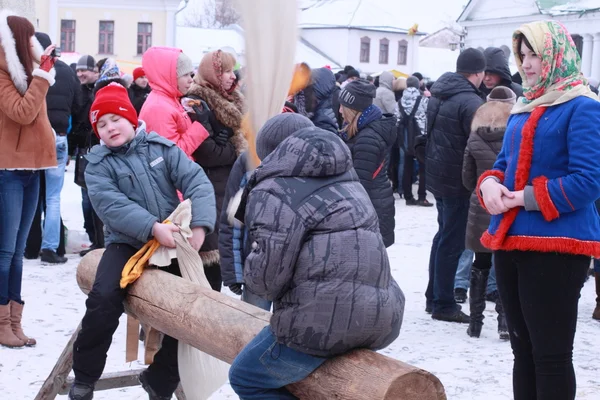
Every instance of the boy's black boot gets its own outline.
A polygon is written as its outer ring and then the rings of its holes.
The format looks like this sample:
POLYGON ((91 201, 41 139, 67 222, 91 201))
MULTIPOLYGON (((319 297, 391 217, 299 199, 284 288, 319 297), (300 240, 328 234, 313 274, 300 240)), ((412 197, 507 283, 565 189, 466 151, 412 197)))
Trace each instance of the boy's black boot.
POLYGON ((147 392, 149 396, 149 400, 171 400, 172 396, 167 396, 169 397, 158 395, 152 388, 149 383, 147 374, 147 370, 146 370, 141 373, 139 377, 139 381, 143 389, 147 392))
POLYGON ((94 386, 87 384, 81 382, 75 381, 71 387, 68 396, 68 400, 92 400, 93 396, 94 386))
POLYGON ((470 304, 470 323, 467 332, 469 336, 479 338, 482 329, 484 316, 483 315, 486 305, 485 295, 489 273, 489 270, 478 269, 473 266, 471 270, 470 289, 470 294, 469 298, 470 304))

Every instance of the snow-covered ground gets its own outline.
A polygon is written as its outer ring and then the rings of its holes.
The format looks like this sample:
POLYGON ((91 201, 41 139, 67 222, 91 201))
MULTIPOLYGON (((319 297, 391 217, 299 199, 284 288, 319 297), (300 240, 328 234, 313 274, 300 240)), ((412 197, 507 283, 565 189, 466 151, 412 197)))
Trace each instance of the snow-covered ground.
MULTIPOLYGON (((495 328, 496 322, 492 303, 488 303, 484 328, 481 339, 470 339, 466 333, 466 325, 434 321, 424 312, 425 304, 424 293, 428 277, 428 260, 431 240, 436 230, 436 208, 406 207, 400 199, 396 204, 396 243, 389 251, 394 276, 406 295, 406 308, 402 330, 398 339, 382 353, 435 373, 444 385, 450 400, 470 400, 474 399, 503 400, 512 398, 511 383, 512 357, 509 343, 499 341, 495 328)), ((79 256, 71 253, 68 264, 57 266, 42 266, 39 261, 25 261, 24 274, 24 298, 27 303, 24 315, 25 332, 39 340, 37 347, 16 350, 0 348, 0 398, 26 400, 34 398, 85 312, 84 297, 74 279, 79 256)), ((600 347, 597 342, 600 335, 600 323, 591 319, 595 299, 594 284, 591 280, 585 284, 581 297, 578 329, 575 342, 575 368, 578 381, 577 400, 597 400, 600 387, 600 347)), ((62 203, 63 217, 69 229, 70 249, 80 249, 82 233, 81 198, 79 189, 73 185, 72 164, 67 175, 62 203)), ((105 373, 141 367, 141 363, 125 363, 125 324, 121 324, 115 336, 109 354, 105 373)), ((95 399, 148 399, 142 389, 136 388, 95 393, 95 399)), ((225 386, 211 397, 212 400, 237 399, 229 386, 225 386)))

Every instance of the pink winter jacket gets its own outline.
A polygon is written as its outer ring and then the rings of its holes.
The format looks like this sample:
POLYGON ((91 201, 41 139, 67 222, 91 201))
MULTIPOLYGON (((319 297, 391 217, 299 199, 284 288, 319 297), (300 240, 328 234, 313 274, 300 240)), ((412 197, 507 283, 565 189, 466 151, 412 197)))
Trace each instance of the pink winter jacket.
POLYGON ((164 47, 152 47, 145 52, 142 60, 142 64, 152 90, 142 108, 139 116, 146 124, 148 133, 153 131, 170 140, 183 150, 189 158, 193 159, 191 155, 209 135, 206 129, 199 122, 192 122, 178 99, 184 95, 178 91, 176 68, 178 57, 182 51, 180 49, 164 47))

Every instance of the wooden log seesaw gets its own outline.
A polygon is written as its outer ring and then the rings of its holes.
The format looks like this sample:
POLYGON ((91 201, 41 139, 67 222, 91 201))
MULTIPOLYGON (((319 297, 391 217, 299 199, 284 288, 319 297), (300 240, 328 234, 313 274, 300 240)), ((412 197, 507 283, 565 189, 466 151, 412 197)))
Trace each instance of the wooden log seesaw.
MULTIPOLYGON (((126 311, 141 322, 230 364, 241 350, 269 323, 270 313, 220 293, 199 286, 181 278, 159 270, 146 270, 139 280, 130 287, 125 304, 126 311)), ((318 400, 446 400, 445 390, 439 379, 431 373, 373 351, 359 349, 329 360, 304 380, 287 387, 291 392, 301 399, 318 400)), ((72 344, 76 331, 54 369, 35 400, 55 399, 56 394, 65 394, 69 383, 66 378, 71 369, 72 344)), ((86 295, 91 289, 103 249, 88 253, 80 262, 77 273, 77 282, 86 295)), ((135 378, 139 370, 131 373, 117 374, 105 374, 95 389, 102 390, 137 385, 135 378)), ((180 389, 176 394, 179 399, 185 398, 180 389)))

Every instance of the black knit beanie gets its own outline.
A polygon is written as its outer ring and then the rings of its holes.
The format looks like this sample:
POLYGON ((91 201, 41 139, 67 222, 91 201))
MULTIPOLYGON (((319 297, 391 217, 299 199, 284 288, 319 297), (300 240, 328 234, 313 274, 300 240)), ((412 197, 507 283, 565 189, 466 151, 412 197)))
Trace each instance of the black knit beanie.
POLYGON ((477 49, 472 48, 468 48, 462 52, 459 56, 457 60, 457 65, 456 72, 459 73, 477 74, 485 71, 486 67, 486 60, 483 52, 477 49))
POLYGON ((372 105, 373 101, 376 96, 376 87, 365 79, 360 79, 349 82, 340 93, 339 98, 340 104, 345 107, 361 112, 372 105))

